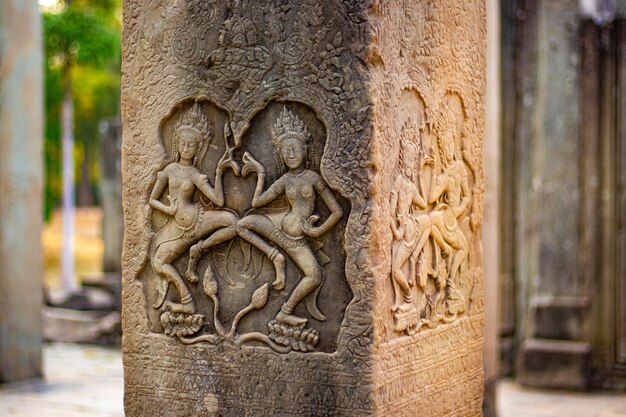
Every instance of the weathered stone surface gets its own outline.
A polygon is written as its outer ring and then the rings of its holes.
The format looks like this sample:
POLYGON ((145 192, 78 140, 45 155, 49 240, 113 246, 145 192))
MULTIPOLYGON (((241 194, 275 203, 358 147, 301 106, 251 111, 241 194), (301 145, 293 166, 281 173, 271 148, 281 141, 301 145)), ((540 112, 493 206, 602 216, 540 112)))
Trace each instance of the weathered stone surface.
POLYGON ((3 0, 0 4, 0 382, 14 381, 41 375, 41 318, 43 261, 40 240, 41 228, 43 167, 42 162, 43 129, 42 92, 42 54, 40 21, 36 2, 25 2, 18 0, 3 0))
POLYGON ((123 120, 123 192, 126 229, 123 258, 123 320, 126 388, 125 403, 127 416, 246 415, 480 415, 482 396, 482 259, 480 240, 483 193, 482 151, 485 30, 484 2, 456 0, 405 2, 316 1, 127 1, 124 13, 123 120))

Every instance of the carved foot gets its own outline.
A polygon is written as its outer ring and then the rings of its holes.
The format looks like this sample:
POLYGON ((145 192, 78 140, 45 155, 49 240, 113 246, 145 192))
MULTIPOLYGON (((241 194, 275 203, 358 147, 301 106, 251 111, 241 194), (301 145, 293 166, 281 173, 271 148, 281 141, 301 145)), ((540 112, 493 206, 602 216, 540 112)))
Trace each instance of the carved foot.
POLYGON ((272 286, 275 290, 280 291, 284 289, 285 284, 285 280, 283 279, 279 279, 277 278, 272 284, 272 286))
POLYGON ((465 304, 463 295, 458 289, 454 288, 448 288, 448 294, 446 302, 447 307, 446 312, 447 316, 448 315, 454 316, 462 314, 465 310, 465 304))
POLYGON ((186 274, 185 273, 187 280, 191 283, 197 283, 199 280, 199 278, 196 273, 194 269, 187 269, 186 274))
POLYGON ((420 323, 421 316, 418 310, 414 306, 405 303, 398 305, 394 315, 395 324, 394 331, 400 333, 405 333, 409 335, 412 335, 416 333, 418 329, 417 325, 420 323))
POLYGON ((276 321, 283 324, 294 327, 300 327, 305 326, 308 320, 304 318, 286 312, 282 310, 276 315, 276 321))
POLYGON ((182 303, 176 303, 169 301, 165 301, 164 305, 164 309, 173 313, 180 314, 195 314, 195 306, 193 301, 182 303))
POLYGON ((414 308, 412 302, 404 302, 404 303, 396 305, 392 307, 392 311, 402 313, 407 312, 414 308))

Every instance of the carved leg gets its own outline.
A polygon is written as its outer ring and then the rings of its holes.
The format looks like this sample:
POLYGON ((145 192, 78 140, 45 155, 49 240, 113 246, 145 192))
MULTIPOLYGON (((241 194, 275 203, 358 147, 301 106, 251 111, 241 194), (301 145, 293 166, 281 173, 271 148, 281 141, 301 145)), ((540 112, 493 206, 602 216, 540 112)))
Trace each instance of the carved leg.
MULTIPOLYGON (((319 288, 322 283, 323 271, 310 247, 308 246, 301 246, 296 248, 287 247, 283 247, 304 275, 277 316, 277 321, 292 325, 290 322, 296 321, 305 324, 307 320, 296 316, 292 314, 295 307, 306 297, 310 295, 316 295, 315 290, 319 288)), ((315 297, 314 299, 307 298, 307 309, 311 315, 317 320, 322 321, 326 319, 317 306, 315 297)))
POLYGON ((456 279, 460 266, 467 256, 467 252, 464 250, 457 250, 453 255, 449 272, 449 280, 455 283, 456 279))
POLYGON ((159 253, 158 250, 152 263, 155 272, 159 274, 174 285, 180 297, 180 303, 174 303, 166 301, 164 305, 173 312, 178 313, 194 314, 196 310, 194 301, 190 292, 186 286, 182 278, 174 267, 170 264, 163 261, 158 257, 159 253))
POLYGON ((272 285, 277 290, 283 290, 285 283, 285 257, 279 252, 277 248, 267 242, 262 236, 269 238, 274 227, 270 220, 263 216, 257 215, 250 215, 240 219, 237 225, 237 234, 244 239, 256 247, 268 257, 273 262, 276 272, 276 278, 272 285))
POLYGON ((197 275, 195 270, 198 262, 200 258, 201 258, 203 254, 202 247, 203 242, 199 242, 190 248, 189 256, 189 260, 188 267, 186 273, 187 280, 191 283, 196 283, 199 281, 199 277, 197 275))
MULTIPOLYGON (((211 212, 205 212, 199 220, 201 222, 202 236, 210 235, 208 238, 197 243, 190 248, 189 255, 189 261, 186 276, 189 282, 194 283, 198 282, 199 278, 196 272, 197 264, 202 256, 212 247, 216 245, 234 238, 237 234, 236 226, 237 220, 237 216, 230 212, 226 211, 215 211, 211 212)), ((229 285, 234 286, 235 284, 229 277, 225 279, 229 285)), ((210 263, 208 268, 211 268, 210 263)), ((212 274, 212 270, 209 274, 212 274)))
POLYGON ((413 296, 411 290, 410 285, 402 269, 402 268, 409 258, 411 254, 409 250, 400 242, 396 247, 392 256, 392 277, 398 285, 403 293, 403 304, 411 304, 413 300, 413 296))
MULTIPOLYGON (((418 259, 430 237, 431 233, 431 228, 430 219, 426 216, 421 216, 418 219, 418 224, 420 225, 421 233, 420 237, 415 247, 414 256, 416 260, 418 259)), ((419 281, 419 287, 423 289, 426 285, 428 274, 429 271, 421 264, 421 268, 418 273, 420 278, 419 281)))
POLYGON ((438 225, 434 223, 432 225, 431 231, 431 235, 436 243, 439 247, 445 254, 449 254, 452 250, 451 246, 447 243, 442 234, 439 225, 438 225))
POLYGON ((443 233, 440 234, 449 249, 450 257, 448 272, 448 280, 456 283, 456 277, 461 264, 466 258, 468 254, 468 246, 467 241, 461 230, 457 226, 452 232, 446 228, 442 229, 443 233))
MULTIPOLYGON (((186 274, 189 281, 193 283, 198 282, 198 277, 196 273, 196 267, 199 260, 203 255, 207 253, 210 248, 218 244, 229 240, 233 238, 237 235, 236 226, 232 226, 230 227, 221 229, 212 234, 210 237, 198 243, 191 247, 188 268, 186 274)), ((230 287, 236 284, 228 277, 224 277, 230 287)), ((212 271, 206 273, 212 276, 214 275, 212 271)), ((206 269, 211 269, 210 263, 206 269)))

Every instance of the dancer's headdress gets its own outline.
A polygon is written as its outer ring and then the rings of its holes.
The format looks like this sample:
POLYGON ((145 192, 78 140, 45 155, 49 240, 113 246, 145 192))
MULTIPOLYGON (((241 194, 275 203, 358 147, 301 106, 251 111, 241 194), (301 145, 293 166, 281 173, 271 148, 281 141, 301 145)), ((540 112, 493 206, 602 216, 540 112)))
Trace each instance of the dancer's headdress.
POLYGON ((274 155, 280 174, 284 173, 285 167, 283 162, 279 154, 279 150, 282 146, 285 139, 290 138, 295 138, 301 142, 305 147, 307 151, 307 156, 305 162, 306 168, 313 160, 313 149, 310 145, 312 137, 310 132, 303 120, 297 115, 285 107, 281 112, 278 117, 272 128, 272 139, 274 147, 274 155))
POLYGON ((212 126, 200 102, 196 101, 191 108, 185 111, 183 115, 179 119, 176 125, 172 141, 172 161, 176 161, 179 159, 178 150, 178 136, 181 132, 186 131, 192 132, 198 139, 198 147, 196 155, 194 159, 194 165, 196 165, 203 159, 208 147, 208 143, 212 140, 213 136, 212 126))
POLYGON ((456 157, 454 149, 456 149, 456 143, 449 144, 443 143, 445 134, 449 132, 452 133, 452 141, 455 141, 457 136, 457 127, 455 115, 448 107, 444 107, 439 113, 437 120, 434 122, 433 131, 437 140, 441 161, 443 164, 447 164, 444 152, 444 146, 451 146, 453 150, 453 156, 456 157))

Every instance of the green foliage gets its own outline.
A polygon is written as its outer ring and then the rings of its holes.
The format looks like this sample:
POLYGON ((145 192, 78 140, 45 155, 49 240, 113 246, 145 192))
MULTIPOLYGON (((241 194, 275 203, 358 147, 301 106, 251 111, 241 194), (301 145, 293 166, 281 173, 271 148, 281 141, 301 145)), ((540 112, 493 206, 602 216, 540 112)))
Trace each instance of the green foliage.
POLYGON ((45 188, 45 217, 49 218, 51 211, 59 204, 62 190, 61 111, 65 82, 69 83, 75 107, 74 128, 76 140, 75 152, 77 165, 75 171, 78 184, 82 170, 78 168, 87 158, 89 165, 85 171, 89 173, 89 184, 97 184, 98 174, 96 167, 98 160, 98 126, 101 120, 118 116, 119 110, 121 28, 120 20, 121 0, 75 0, 67 4, 57 13, 43 13, 45 60, 46 119, 45 142, 46 183, 45 188))

